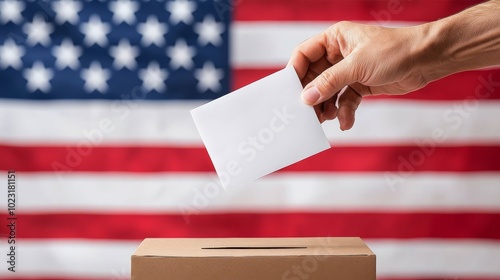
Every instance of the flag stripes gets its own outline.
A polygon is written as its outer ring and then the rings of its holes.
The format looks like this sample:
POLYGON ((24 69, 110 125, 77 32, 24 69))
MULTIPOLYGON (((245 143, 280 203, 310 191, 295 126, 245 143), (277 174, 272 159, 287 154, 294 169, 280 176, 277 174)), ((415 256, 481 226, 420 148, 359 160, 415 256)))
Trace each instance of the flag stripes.
POLYGON ((405 175, 404 182, 391 186, 383 173, 359 173, 355 174, 318 172, 298 173, 281 172, 267 176, 253 183, 234 188, 214 189, 212 184, 219 179, 212 173, 176 173, 172 172, 139 174, 119 173, 96 173, 74 172, 60 176, 52 172, 22 172, 18 182, 20 187, 18 193, 23 202, 19 211, 24 214, 51 214, 69 212, 96 214, 130 213, 165 214, 181 214, 187 210, 197 210, 201 213, 243 213, 248 211, 254 213, 284 213, 290 211, 334 213, 363 212, 409 213, 413 211, 421 213, 496 213, 500 212, 500 202, 498 204, 500 175, 496 172, 458 173, 418 172, 405 175))
MULTIPOLYGON (((432 239, 400 240, 395 239, 389 240, 367 239, 365 240, 372 249, 380 253, 377 257, 377 272, 380 279, 395 280, 422 279, 497 279, 500 272, 497 261, 500 256, 500 242, 487 240, 436 240, 432 239), (429 263, 421 263, 422 258, 429 260, 429 263)), ((22 239, 25 254, 19 256, 19 262, 24 264, 26 268, 16 273, 15 278, 5 270, 0 270, 0 275, 3 279, 37 279, 41 280, 56 279, 128 279, 130 272, 130 257, 141 241, 136 240, 123 240, 49 239, 45 240, 35 239, 22 239)))
MULTIPOLYGON (((0 268, 0 279, 76 280, 81 279, 130 279, 130 256, 144 237, 311 236, 361 236, 377 255, 377 279, 388 280, 500 279, 500 160, 500 102, 500 68, 492 67, 451 75, 409 95, 366 97, 357 112, 356 126, 350 131, 340 132, 337 120, 323 124, 332 149, 247 185, 226 189, 213 187, 217 180, 211 163, 189 115, 189 110, 206 102, 214 95, 197 95, 194 100, 142 100, 141 96, 132 96, 132 89, 112 95, 94 94, 71 100, 65 92, 56 92, 52 101, 40 94, 17 95, 10 92, 0 102, 0 170, 16 169, 18 177, 19 271, 14 274, 0 268)), ((236 0, 211 2, 221 20, 231 19, 228 28, 230 72, 231 88, 236 89, 283 68, 296 45, 340 20, 353 20, 392 27, 409 26, 445 17, 480 2, 471 0, 440 1, 426 0, 401 1, 287 0, 236 0)), ((166 46, 174 45, 172 40, 162 48, 152 47, 166 59, 166 46)), ((142 23, 149 15, 143 10, 139 14, 142 23)), ((159 60, 164 69, 171 61, 159 60)), ((36 59, 36 53, 30 52, 29 61, 36 59)), ((148 51, 142 58, 155 59, 148 51)), ((5 208, 6 199, 0 199, 0 207, 5 208)), ((155 3, 162 11, 166 3, 155 3)), ((0 212, 0 219, 5 220, 6 212, 0 212)), ((108 5, 89 3, 94 7, 108 5)), ((6 243, 0 242, 3 253, 6 243)))

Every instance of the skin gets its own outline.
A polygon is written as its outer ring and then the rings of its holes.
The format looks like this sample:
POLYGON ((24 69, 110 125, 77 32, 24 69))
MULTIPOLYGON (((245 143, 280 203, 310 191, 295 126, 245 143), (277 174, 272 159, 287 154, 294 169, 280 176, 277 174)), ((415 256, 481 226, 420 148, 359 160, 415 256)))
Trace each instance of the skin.
POLYGON ((289 62, 294 67, 304 86, 302 98, 305 103, 313 106, 321 122, 338 118, 341 130, 348 130, 354 125, 355 112, 364 96, 384 94, 405 94, 419 89, 434 81, 454 73, 500 64, 500 0, 491 0, 444 19, 415 26, 400 28, 387 28, 344 21, 333 25, 322 33, 307 40, 295 48, 289 62))

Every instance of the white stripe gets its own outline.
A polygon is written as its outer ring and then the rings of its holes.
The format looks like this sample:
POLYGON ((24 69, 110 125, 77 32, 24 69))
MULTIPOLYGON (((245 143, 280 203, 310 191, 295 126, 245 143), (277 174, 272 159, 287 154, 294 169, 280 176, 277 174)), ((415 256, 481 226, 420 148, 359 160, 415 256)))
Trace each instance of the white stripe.
POLYGON ((457 277, 484 278, 492 277, 496 278, 500 277, 500 267, 497 262, 500 258, 500 242, 496 241, 478 240, 460 240, 418 239, 416 240, 366 240, 367 244, 377 256, 377 271, 378 277, 425 278, 432 278, 457 279, 457 277))
POLYGON ((325 29, 329 27, 332 23, 324 22, 313 23, 281 22, 260 22, 235 22, 232 26, 230 36, 231 40, 230 49, 232 50, 230 59, 232 64, 237 68, 253 68, 280 67, 286 64, 294 48, 303 41, 321 32, 325 29))
MULTIPOLYGON (((378 278, 387 277, 415 278, 440 277, 452 279, 460 276, 485 277, 500 277, 500 267, 498 263, 500 256, 500 242, 483 240, 454 240, 423 239, 419 240, 365 240, 377 256, 377 272, 378 278)), ((20 239, 18 243, 16 277, 27 277, 98 278, 126 279, 130 278, 130 258, 140 241, 70 240, 59 239, 55 240, 42 240, 20 239)), ((3 262, 0 271, 0 279, 10 279, 14 275, 6 269, 7 263, 3 262)), ((2 252, 6 252, 5 242, 1 246, 2 252)))
MULTIPOLYGON (((231 65, 237 68, 269 68, 284 67, 287 63, 294 48, 302 42, 322 32, 336 22, 299 22, 293 21, 289 22, 283 21, 236 21, 231 25, 230 34, 230 57, 231 65)), ((374 25, 379 25, 392 28, 410 26, 421 24, 423 22, 399 21, 382 22, 370 21, 357 21, 360 23, 374 25)), ((498 65, 483 69, 499 69, 498 65)))
MULTIPOLYGON (((0 100, 0 143, 7 143, 19 145, 62 144, 79 144, 85 143, 119 145, 175 145, 184 146, 203 145, 189 113, 189 110, 200 105, 204 101, 164 102, 139 102, 129 109, 116 109, 117 103, 108 101, 59 101, 49 102, 0 100), (112 131, 107 128, 107 123, 111 123, 112 131)), ((500 117, 500 101, 478 101, 477 106, 473 108, 463 101, 437 102, 424 102, 401 100, 367 100, 358 108, 355 127, 348 131, 339 131, 337 120, 323 124, 327 135, 334 146, 347 145, 374 145, 381 144, 404 145, 423 145, 422 141, 436 145, 441 143, 433 136, 441 131, 446 144, 500 144, 500 127, 497 122, 500 117)))
POLYGON ((380 144, 429 146, 443 144, 468 144, 472 143, 485 144, 500 144, 500 127, 495 120, 500 118, 500 101, 478 101, 474 108, 464 101, 432 102, 384 100, 362 103, 356 113, 356 121, 354 126, 351 130, 343 132, 339 130, 337 121, 327 122, 323 126, 330 141, 334 145, 380 144))
POLYGON ((165 145, 200 145, 201 141, 190 115, 189 110, 205 103, 201 101, 192 102, 188 101, 182 102, 170 101, 166 102, 156 101, 131 101, 127 104, 120 100, 112 101, 53 101, 43 102, 20 100, 0 100, 0 141, 9 143, 22 144, 47 144, 76 143, 80 141, 96 144, 131 144, 138 145, 142 144, 165 145))
MULTIPOLYGON (((0 269, 0 277, 3 279, 12 279, 12 277, 34 277, 39 278, 43 277, 72 278, 87 278, 130 279, 130 257, 140 243, 140 241, 87 240, 83 239, 48 239, 44 240, 28 239, 18 239, 16 243, 17 247, 16 256, 16 272, 13 273, 7 270, 8 264, 2 260, 2 269, 0 269)), ((1 243, 2 254, 8 251, 4 242, 1 243)))
MULTIPOLYGON (((282 173, 268 176, 249 184, 224 190, 216 185, 215 175, 197 174, 139 174, 109 173, 105 174, 91 173, 69 173, 59 177, 54 173, 18 173, 17 189, 19 199, 18 212, 58 212, 73 211, 105 213, 122 212, 147 212, 188 214, 202 212, 234 212, 243 211, 278 212, 298 210, 327 212, 336 211, 399 211, 444 212, 465 211, 469 212, 482 211, 500 212, 500 173, 463 174, 453 173, 420 173, 410 175, 399 184, 391 187, 384 174, 345 174, 310 173, 304 174, 282 173)), ((1 207, 5 207, 5 198, 0 203, 1 207)))
MULTIPOLYGON (((333 22, 285 22, 246 21, 242 22, 236 22, 231 26, 230 34, 231 64, 238 68, 253 68, 280 67, 286 64, 294 48, 303 41, 315 35, 320 33, 335 23, 333 22)), ((416 22, 403 22, 391 21, 383 26, 392 27, 399 27, 420 24, 416 22)), ((371 24, 379 24, 376 22, 365 21, 360 23, 371 24)))

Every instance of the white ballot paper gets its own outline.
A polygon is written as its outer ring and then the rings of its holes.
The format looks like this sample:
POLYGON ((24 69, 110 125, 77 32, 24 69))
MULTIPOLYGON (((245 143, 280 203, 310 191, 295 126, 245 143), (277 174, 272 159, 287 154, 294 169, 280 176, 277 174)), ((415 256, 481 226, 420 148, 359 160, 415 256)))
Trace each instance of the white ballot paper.
POLYGON ((327 149, 331 148, 314 111, 313 107, 304 104, 301 99, 302 86, 293 66, 284 69, 242 88, 210 102, 192 110, 191 114, 202 139, 210 156, 223 187, 232 186, 247 183, 327 149))

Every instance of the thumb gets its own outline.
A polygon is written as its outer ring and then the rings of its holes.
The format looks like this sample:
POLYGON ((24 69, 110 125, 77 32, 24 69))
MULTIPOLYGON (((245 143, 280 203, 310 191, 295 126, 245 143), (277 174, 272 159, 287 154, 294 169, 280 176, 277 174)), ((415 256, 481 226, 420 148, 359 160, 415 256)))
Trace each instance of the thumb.
POLYGON ((302 98, 305 103, 309 105, 316 105, 329 99, 346 86, 355 82, 356 82, 356 78, 353 73, 351 65, 348 58, 344 58, 344 59, 325 70, 306 86, 305 87, 302 93, 302 98))

